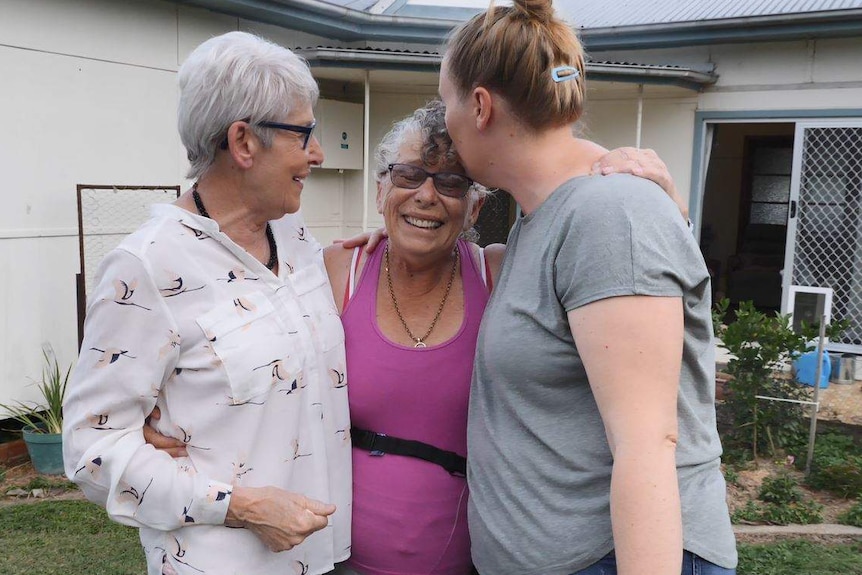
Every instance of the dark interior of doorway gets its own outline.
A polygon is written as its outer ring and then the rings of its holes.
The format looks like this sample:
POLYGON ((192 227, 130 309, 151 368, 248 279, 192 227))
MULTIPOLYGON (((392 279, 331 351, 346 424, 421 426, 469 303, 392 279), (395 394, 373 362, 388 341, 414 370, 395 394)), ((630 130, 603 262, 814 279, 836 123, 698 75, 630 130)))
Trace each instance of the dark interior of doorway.
POLYGON ((514 222, 516 210, 516 205, 510 194, 502 190, 497 190, 488 196, 476 222, 475 228, 479 235, 479 239, 477 243, 483 247, 493 243, 506 243, 509 231, 514 222))
POLYGON ((735 311, 740 301, 752 301, 759 310, 766 312, 779 311, 782 292, 782 271, 784 267, 793 149, 794 123, 728 123, 715 125, 705 185, 700 242, 703 253, 713 278, 714 302, 726 297, 731 301, 730 309, 735 311))

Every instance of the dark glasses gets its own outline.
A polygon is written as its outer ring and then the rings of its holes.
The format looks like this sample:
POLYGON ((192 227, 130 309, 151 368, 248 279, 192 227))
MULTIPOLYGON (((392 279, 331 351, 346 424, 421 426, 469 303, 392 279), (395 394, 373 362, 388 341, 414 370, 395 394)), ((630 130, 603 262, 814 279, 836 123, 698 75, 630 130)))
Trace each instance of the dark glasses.
POLYGON ((262 121, 257 123, 258 126, 283 130, 290 131, 296 133, 302 134, 304 137, 302 145, 302 150, 306 149, 317 123, 316 120, 307 126, 303 126, 266 121, 262 121))
MULTIPOLYGON (((255 124, 259 126, 289 131, 303 135, 302 149, 306 150, 311 137, 317 123, 316 120, 310 124, 312 125, 304 126, 266 121, 262 121, 255 124)), ((228 145, 227 136, 220 142, 219 147, 224 150, 228 149, 228 145)), ((250 119, 246 118, 240 121, 248 123, 250 119)))
POLYGON ((464 198, 475 181, 461 174, 446 172, 431 173, 420 167, 410 164, 395 163, 387 165, 391 182, 396 186, 407 189, 418 189, 430 176, 437 192, 445 196, 455 198, 464 198))

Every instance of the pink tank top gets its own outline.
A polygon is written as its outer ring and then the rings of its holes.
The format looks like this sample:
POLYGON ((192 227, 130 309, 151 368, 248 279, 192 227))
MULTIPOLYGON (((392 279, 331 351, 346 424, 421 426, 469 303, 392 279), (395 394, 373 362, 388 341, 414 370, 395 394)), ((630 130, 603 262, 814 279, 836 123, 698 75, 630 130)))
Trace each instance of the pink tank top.
MULTIPOLYGON (((351 422, 356 427, 401 438, 418 440, 466 456, 467 405, 479 324, 489 296, 467 242, 459 239, 458 244, 463 263, 461 267, 465 304, 465 317, 458 334, 443 344, 418 350, 390 342, 380 331, 376 322, 377 287, 384 248, 379 246, 367 262, 355 292, 342 314, 346 340, 351 422)), ((349 565, 365 575, 469 575, 471 564, 466 512, 467 487, 465 478, 452 476, 438 465, 414 458, 394 455, 372 456, 367 451, 353 448, 353 476, 352 547, 349 565)))

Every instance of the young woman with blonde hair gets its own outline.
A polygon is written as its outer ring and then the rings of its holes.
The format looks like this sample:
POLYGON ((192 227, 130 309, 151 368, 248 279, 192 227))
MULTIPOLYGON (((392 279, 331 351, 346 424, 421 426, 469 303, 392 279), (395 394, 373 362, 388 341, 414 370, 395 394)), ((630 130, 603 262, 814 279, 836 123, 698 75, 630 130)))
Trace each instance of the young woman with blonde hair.
POLYGON ((469 176, 486 186, 507 189, 525 213, 511 232, 497 287, 488 305, 480 332, 469 406, 468 441, 469 516, 473 560, 480 573, 498 575, 540 573, 545 575, 733 573, 737 560, 726 504, 714 407, 714 359, 709 276, 696 242, 671 202, 655 183, 625 175, 591 177, 592 166, 605 150, 572 134, 571 126, 582 114, 586 89, 583 49, 571 28, 555 16, 551 0, 515 0, 512 7, 492 7, 457 29, 449 41, 441 70, 440 93, 446 105, 448 129, 469 176))

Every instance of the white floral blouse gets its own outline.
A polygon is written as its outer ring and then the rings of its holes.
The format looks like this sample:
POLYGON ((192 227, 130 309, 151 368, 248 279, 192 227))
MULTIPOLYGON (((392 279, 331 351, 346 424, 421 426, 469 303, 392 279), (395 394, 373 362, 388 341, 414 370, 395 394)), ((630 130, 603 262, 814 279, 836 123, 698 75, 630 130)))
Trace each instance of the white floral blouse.
POLYGON ((279 258, 278 277, 219 231, 217 223, 172 205, 156 205, 150 220, 105 257, 90 296, 80 357, 69 386, 65 408, 64 451, 66 471, 90 499, 104 505, 113 520, 139 527, 150 574, 244 574, 313 575, 326 572, 350 555, 351 457, 343 333, 324 268, 321 247, 307 232, 300 215, 288 215, 272 224, 279 258), (338 506, 328 526, 288 552, 271 553, 250 530, 223 527, 233 485, 238 486, 275 486, 338 506), (158 430, 185 442, 189 456, 178 460, 143 443, 142 424, 155 405, 162 410, 158 430))

